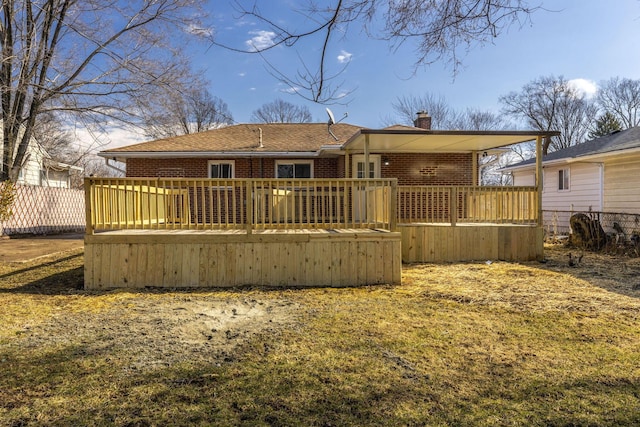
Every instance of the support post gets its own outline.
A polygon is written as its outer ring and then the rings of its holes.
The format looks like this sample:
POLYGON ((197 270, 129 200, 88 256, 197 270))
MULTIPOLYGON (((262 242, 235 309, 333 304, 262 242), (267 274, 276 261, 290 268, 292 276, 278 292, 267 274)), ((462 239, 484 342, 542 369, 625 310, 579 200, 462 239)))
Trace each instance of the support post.
POLYGON ((479 184, 479 170, 478 166, 479 160, 479 156, 477 151, 472 151, 472 185, 474 186, 478 186, 479 184))
POLYGON ((538 226, 543 227, 542 197, 543 184, 542 163, 542 136, 536 136, 536 178, 537 200, 537 222, 538 226))
POLYGON ((90 178, 85 178, 84 182, 85 198, 85 209, 86 221, 85 234, 90 235, 94 235, 94 227, 92 215, 92 188, 93 180, 90 178))
POLYGON ((350 178, 352 177, 350 171, 351 173, 351 163, 349 151, 346 151, 345 156, 345 166, 344 164, 345 172, 345 177, 343 178, 350 178))
POLYGON ((251 235, 253 228, 253 198, 254 194, 253 189, 253 179, 249 179, 245 181, 246 214, 245 212, 246 218, 246 231, 247 235, 251 235))
POLYGON ((450 210, 449 214, 450 218, 450 222, 452 227, 456 226, 457 222, 458 207, 457 192, 457 187, 454 186, 450 188, 450 210))
POLYGON ((390 222, 389 226, 391 231, 393 232, 397 231, 397 220, 398 222, 397 213, 397 198, 398 192, 397 177, 391 180, 390 205, 390 222))
POLYGON ((368 133, 365 135, 364 152, 364 178, 366 179, 370 179, 369 172, 369 161, 370 163, 369 154, 369 142, 370 142, 368 133))

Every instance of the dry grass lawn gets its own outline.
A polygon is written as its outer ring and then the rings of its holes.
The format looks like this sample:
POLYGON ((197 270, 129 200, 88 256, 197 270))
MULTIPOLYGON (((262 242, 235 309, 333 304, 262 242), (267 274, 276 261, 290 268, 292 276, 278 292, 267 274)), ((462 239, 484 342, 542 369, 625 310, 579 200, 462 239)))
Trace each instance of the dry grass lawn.
POLYGON ((162 290, 89 292, 82 290, 82 251, 24 264, 0 264, 0 425, 107 425, 130 426, 165 425, 329 426, 362 425, 629 426, 640 425, 640 260, 585 253, 580 266, 568 267, 568 249, 548 247, 546 263, 515 264, 499 262, 406 266, 401 286, 275 290, 265 289, 166 291, 162 290))

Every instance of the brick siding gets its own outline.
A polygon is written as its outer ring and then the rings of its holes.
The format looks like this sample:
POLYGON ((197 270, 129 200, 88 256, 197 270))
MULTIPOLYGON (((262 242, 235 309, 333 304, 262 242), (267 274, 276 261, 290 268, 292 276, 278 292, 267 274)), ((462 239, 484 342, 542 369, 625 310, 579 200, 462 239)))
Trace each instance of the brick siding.
POLYGON ((389 161, 389 165, 381 164, 381 177, 386 178, 398 178, 398 185, 473 185, 473 170, 472 166, 473 156, 469 153, 391 153, 381 156, 389 161))
MULTIPOLYGON (((400 185, 473 185, 472 155, 468 153, 394 153, 381 156, 389 160, 389 166, 381 165, 381 173, 383 178, 397 177, 400 185)), ((208 161, 213 159, 191 159, 178 158, 174 159, 127 159, 127 177, 191 177, 204 178, 208 177, 208 161)), ((271 158, 235 159, 235 178, 275 178, 275 159, 271 158)), ((314 178, 341 178, 345 176, 344 158, 314 158, 314 178)))

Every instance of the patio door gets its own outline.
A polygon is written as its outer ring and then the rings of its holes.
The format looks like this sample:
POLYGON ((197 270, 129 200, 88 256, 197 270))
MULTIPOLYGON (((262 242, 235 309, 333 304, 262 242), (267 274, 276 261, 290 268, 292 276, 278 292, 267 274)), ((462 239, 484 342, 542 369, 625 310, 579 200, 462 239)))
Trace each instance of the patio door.
MULTIPOLYGON (((381 160, 381 155, 369 155, 369 164, 365 165, 365 155, 352 155, 352 178, 367 179, 381 178, 381 170, 380 166, 381 160)), ((367 193, 371 190, 365 185, 356 185, 354 188, 353 200, 352 204, 353 208, 353 217, 356 222, 367 221, 367 193)))
POLYGON ((381 161, 381 155, 369 155, 369 164, 367 169, 365 166, 365 160, 364 155, 352 155, 352 164, 353 178, 381 178, 381 171, 380 167, 381 161))

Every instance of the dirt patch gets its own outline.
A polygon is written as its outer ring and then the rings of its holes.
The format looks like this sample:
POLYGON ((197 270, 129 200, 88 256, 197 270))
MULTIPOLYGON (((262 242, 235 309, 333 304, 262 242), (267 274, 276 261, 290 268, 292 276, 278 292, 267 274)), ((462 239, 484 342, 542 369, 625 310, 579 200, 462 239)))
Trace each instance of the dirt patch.
POLYGON ((220 298, 213 295, 206 296, 198 295, 195 300, 182 295, 170 294, 161 294, 151 298, 147 295, 135 296, 111 303, 106 311, 94 313, 62 313, 52 316, 44 324, 27 325, 16 333, 20 338, 12 343, 17 346, 35 347, 56 345, 76 346, 78 355, 104 355, 109 358, 121 356, 129 359, 117 361, 133 371, 141 371, 172 366, 181 362, 194 362, 201 361, 222 363, 234 360, 236 350, 257 334, 266 334, 276 336, 283 326, 295 322, 297 306, 289 301, 277 299, 260 301, 242 296, 235 298, 220 298))
POLYGON ((298 322, 299 304, 289 301, 282 292, 259 292, 251 289, 233 290, 182 290, 178 292, 158 289, 94 292, 82 290, 83 255, 81 251, 74 251, 21 263, 0 263, 0 302, 6 314, 0 314, 3 329, 0 333, 0 347, 31 348, 71 347, 80 356, 92 355, 109 359, 118 358, 117 364, 137 371, 169 366, 185 361, 204 361, 218 363, 234 360, 237 350, 258 334, 276 337, 285 326, 290 326, 298 322))

